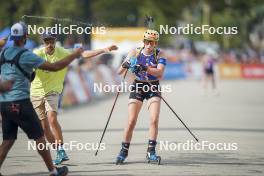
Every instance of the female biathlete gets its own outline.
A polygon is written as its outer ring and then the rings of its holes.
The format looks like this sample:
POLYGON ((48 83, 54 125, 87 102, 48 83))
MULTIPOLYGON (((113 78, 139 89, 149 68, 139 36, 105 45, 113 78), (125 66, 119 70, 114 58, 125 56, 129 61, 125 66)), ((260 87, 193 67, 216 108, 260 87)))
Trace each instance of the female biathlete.
POLYGON ((202 82, 203 80, 203 87, 206 94, 208 83, 212 82, 212 89, 214 94, 217 95, 218 95, 217 87, 216 82, 215 68, 216 60, 215 56, 211 53, 209 53, 209 52, 205 54, 202 59, 203 73, 202 82))
POLYGON ((126 127, 124 131, 124 136, 120 153, 117 157, 116 164, 122 164, 128 155, 128 152, 133 131, 135 127, 137 121, 138 115, 142 106, 144 99, 146 99, 148 104, 147 105, 150 115, 149 142, 148 140, 147 158, 148 162, 155 162, 160 163, 160 156, 157 156, 155 149, 157 143, 156 141, 158 133, 158 127, 160 108, 161 98, 160 100, 159 84, 159 80, 163 75, 166 64, 166 60, 164 56, 163 52, 156 48, 158 43, 159 38, 159 34, 157 31, 148 29, 144 34, 144 47, 138 48, 131 51, 119 69, 118 74, 125 73, 126 69, 130 69, 135 74, 136 78, 133 84, 133 92, 132 90, 129 97, 128 114, 128 121, 126 127), (132 64, 132 58, 136 59, 136 64, 132 64))

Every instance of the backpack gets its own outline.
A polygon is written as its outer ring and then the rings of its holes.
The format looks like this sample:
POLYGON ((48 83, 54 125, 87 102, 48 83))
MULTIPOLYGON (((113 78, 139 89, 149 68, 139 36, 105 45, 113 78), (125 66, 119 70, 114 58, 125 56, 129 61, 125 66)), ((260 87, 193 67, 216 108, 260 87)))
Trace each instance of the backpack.
POLYGON ((19 61, 21 57, 22 54, 27 51, 27 49, 23 49, 17 53, 13 59, 11 60, 6 60, 5 56, 4 55, 5 52, 7 48, 3 50, 1 55, 0 58, 0 75, 1 73, 1 68, 3 64, 10 64, 11 66, 14 65, 18 68, 23 75, 31 82, 34 80, 35 76, 35 72, 31 73, 33 74, 28 73, 20 66, 19 61))

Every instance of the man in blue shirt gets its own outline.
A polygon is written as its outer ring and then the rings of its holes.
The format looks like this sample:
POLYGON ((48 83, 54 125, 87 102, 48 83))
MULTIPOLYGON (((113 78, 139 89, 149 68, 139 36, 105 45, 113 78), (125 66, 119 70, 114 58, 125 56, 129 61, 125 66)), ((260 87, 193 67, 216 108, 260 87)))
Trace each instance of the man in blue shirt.
MULTIPOLYGON (((13 80, 14 82, 11 90, 5 92, 0 95, 0 109, 2 117, 2 121, 3 141, 0 147, 0 167, 1 167, 9 151, 13 145, 17 137, 18 126, 26 133, 29 139, 35 140, 37 146, 41 146, 46 145, 46 143, 41 125, 36 113, 34 110, 30 100, 30 82, 34 77, 33 70, 37 68, 52 71, 57 71, 62 69, 69 65, 74 59, 80 57, 83 51, 82 48, 77 48, 74 52, 63 59, 54 63, 50 63, 24 48, 27 38, 27 28, 25 24, 20 22, 13 25, 11 29, 11 39, 14 40, 14 46, 4 49, 0 55, 0 62, 1 76, 3 81, 13 80)), ((38 152, 41 156, 50 172, 50 176, 62 176, 67 175, 69 169, 65 166, 60 168, 57 168, 53 165, 49 149, 38 149, 38 152)))
MULTIPOLYGON (((0 93, 2 93, 6 91, 8 91, 12 88, 14 81, 15 80, 8 80, 6 81, 0 81, 0 93)), ((0 40, 0 53, 5 44, 6 44, 7 38, 8 37, 1 39, 0 40)))

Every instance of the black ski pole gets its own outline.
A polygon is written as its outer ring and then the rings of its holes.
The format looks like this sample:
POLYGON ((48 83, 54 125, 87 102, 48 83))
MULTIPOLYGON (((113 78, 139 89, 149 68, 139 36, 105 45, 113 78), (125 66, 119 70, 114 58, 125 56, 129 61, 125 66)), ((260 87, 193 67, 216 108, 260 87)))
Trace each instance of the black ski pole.
MULTIPOLYGON (((118 98, 120 94, 120 91, 118 91, 116 96, 112 107, 109 115, 108 118, 107 122, 104 129, 100 140, 99 145, 96 151, 95 156, 97 156, 99 149, 105 133, 111 117, 115 106, 118 98)), ((128 71, 128 69, 127 69, 124 75, 122 82, 124 81, 128 71)))
MULTIPOLYGON (((163 101, 169 108, 178 119, 179 121, 180 119, 180 121, 189 132, 194 138, 198 143, 199 141, 198 139, 187 126, 183 121, 177 114, 174 110, 163 97, 162 98, 160 91, 158 94, 159 96, 163 101)), ((149 85, 151 85, 153 88, 154 85, 149 82, 148 81, 149 85)), ((157 91, 158 92, 156 88, 155 91, 157 91)))

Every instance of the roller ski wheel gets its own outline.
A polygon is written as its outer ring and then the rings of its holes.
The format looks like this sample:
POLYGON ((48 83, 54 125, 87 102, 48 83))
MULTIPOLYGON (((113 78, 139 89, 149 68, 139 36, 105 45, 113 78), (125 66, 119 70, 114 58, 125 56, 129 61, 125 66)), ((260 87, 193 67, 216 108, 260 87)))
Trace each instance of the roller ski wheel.
POLYGON ((161 157, 156 155, 155 153, 150 153, 148 152, 146 156, 147 162, 150 163, 157 163, 159 166, 161 162, 161 157))
POLYGON ((122 165, 124 162, 125 160, 126 159, 118 156, 116 160, 116 165, 122 165))
POLYGON ((116 160, 116 165, 122 165, 124 162, 127 156, 127 154, 121 150, 119 155, 118 156, 116 160))

